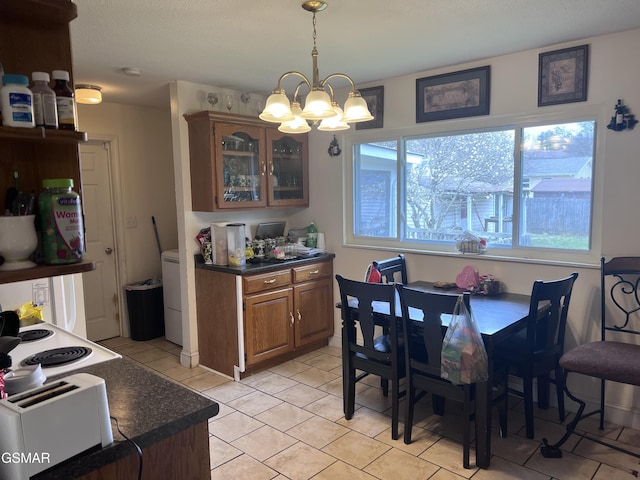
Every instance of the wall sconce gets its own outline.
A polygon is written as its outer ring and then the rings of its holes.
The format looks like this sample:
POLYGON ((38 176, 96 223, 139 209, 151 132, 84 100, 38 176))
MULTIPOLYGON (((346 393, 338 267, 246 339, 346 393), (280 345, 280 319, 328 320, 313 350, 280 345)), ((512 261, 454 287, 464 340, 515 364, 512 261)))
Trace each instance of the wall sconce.
POLYGON ((621 131, 627 129, 631 130, 638 121, 636 120, 634 115, 630 113, 628 108, 622 104, 619 98, 614 108, 615 110, 615 115, 611 118, 611 122, 607 126, 607 128, 616 131, 621 131))
POLYGON ((335 135, 334 134, 333 139, 330 143, 329 147, 328 152, 331 157, 338 156, 341 154, 341 150, 338 142, 335 135))
POLYGON ((93 85, 83 84, 77 84, 75 90, 75 97, 77 103, 86 104, 91 104, 93 105, 101 103, 102 99, 101 87, 93 85))

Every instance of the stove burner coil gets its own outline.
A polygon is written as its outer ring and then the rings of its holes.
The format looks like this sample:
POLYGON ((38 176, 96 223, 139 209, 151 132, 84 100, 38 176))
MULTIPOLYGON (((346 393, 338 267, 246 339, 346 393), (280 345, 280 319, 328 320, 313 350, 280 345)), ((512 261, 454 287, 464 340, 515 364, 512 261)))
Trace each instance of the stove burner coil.
POLYGON ((18 333, 18 337, 21 339, 21 343, 24 343, 38 340, 46 338, 53 335, 53 331, 46 329, 34 329, 18 333))
POLYGON ((81 359, 89 355, 92 351, 92 349, 88 347, 78 346, 72 346, 70 347, 64 347, 43 351, 30 356, 24 359, 21 363, 22 366, 41 364, 42 368, 53 367, 70 363, 81 359))

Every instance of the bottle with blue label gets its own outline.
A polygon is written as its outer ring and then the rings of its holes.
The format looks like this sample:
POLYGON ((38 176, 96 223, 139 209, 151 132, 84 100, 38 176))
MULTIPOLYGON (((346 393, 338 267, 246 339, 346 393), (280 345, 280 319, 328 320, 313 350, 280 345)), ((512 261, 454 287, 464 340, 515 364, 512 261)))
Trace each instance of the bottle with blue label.
POLYGON ((27 76, 15 74, 6 74, 2 76, 3 87, 0 90, 0 108, 2 112, 3 125, 13 127, 20 127, 31 128, 35 127, 33 105, 33 97, 32 92, 28 89, 29 80, 27 76))

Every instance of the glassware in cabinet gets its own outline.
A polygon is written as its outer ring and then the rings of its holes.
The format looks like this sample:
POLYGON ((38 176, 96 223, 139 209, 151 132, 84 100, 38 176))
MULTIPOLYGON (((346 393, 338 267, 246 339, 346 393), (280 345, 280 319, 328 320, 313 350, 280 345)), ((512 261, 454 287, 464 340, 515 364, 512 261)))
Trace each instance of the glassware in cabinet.
POLYGON ((217 124, 215 132, 216 144, 216 157, 221 160, 216 164, 218 169, 217 176, 218 208, 241 208, 265 206, 267 202, 265 172, 266 174, 266 163, 262 146, 263 131, 260 127, 242 126, 230 124, 217 124))
POLYGON ((269 205, 288 206, 308 206, 308 135, 291 135, 282 133, 274 129, 267 129, 267 162, 269 173, 267 181, 269 200, 269 205))

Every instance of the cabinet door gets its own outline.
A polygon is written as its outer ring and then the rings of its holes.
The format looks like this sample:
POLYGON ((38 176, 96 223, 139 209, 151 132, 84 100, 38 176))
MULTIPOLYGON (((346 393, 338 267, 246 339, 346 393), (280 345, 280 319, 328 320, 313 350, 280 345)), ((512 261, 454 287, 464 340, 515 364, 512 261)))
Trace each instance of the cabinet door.
POLYGON ((297 348, 311 342, 332 336, 334 331, 333 298, 333 288, 331 278, 322 279, 294 286, 294 297, 296 326, 295 331, 295 342, 297 348))
POLYGON ((267 177, 268 193, 268 199, 269 205, 282 206, 308 206, 309 202, 308 183, 308 138, 306 134, 300 135, 285 134, 275 129, 267 129, 267 162, 269 173, 267 177))
POLYGON ((293 293, 291 288, 287 288, 268 292, 261 294, 245 296, 245 347, 247 364, 253 364, 291 351, 294 347, 293 293))
POLYGON ((267 202, 266 185, 266 158, 264 150, 264 128, 221 123, 215 123, 214 128, 216 168, 216 197, 217 207, 221 209, 234 209, 266 206, 267 202))

